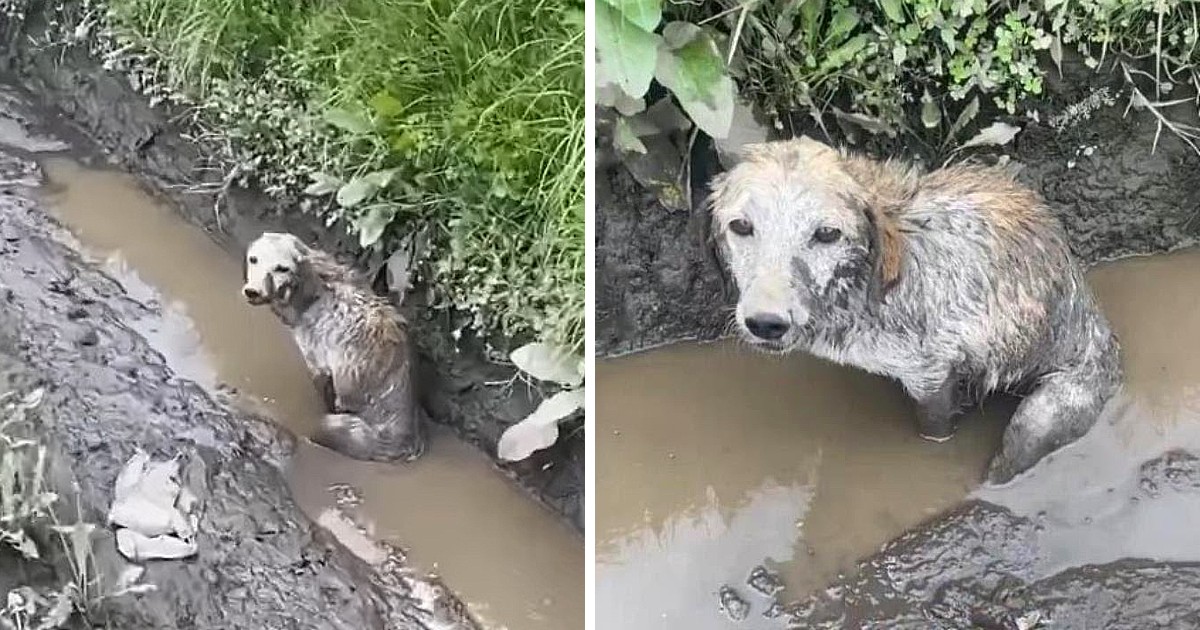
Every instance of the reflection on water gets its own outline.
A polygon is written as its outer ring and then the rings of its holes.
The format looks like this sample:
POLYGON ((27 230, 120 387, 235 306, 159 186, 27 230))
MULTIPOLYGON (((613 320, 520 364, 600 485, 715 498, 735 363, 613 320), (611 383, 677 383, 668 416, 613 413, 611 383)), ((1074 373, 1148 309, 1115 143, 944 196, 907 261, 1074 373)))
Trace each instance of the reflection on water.
POLYGON ((715 490, 710 487, 704 503, 669 517, 660 527, 634 527, 624 535, 609 533, 602 549, 597 549, 597 601, 607 604, 599 614, 602 628, 647 628, 647 612, 657 611, 659 627, 699 628, 711 622, 716 591, 733 575, 747 572, 746 557, 759 557, 777 564, 792 560, 795 543, 811 498, 811 488, 806 485, 783 486, 767 482, 762 486, 748 492, 734 505, 722 506, 715 490), (709 606, 697 607, 696 602, 708 602, 709 606))

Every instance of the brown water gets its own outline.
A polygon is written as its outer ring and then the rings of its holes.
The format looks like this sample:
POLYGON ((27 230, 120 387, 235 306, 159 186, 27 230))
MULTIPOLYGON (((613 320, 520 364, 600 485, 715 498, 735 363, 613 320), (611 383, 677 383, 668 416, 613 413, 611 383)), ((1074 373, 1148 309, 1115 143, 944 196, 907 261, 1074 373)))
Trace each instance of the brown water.
MULTIPOLYGON (((362 501, 354 515, 372 536, 401 545, 413 565, 440 574, 487 627, 517 630, 570 630, 584 626, 584 556, 582 540, 571 530, 527 498, 494 470, 488 457, 443 431, 435 432, 429 453, 415 464, 403 466, 357 462, 302 441, 288 471, 292 490, 308 515, 329 527, 352 548, 371 559, 371 549, 331 511, 336 499, 330 487, 345 483, 357 489, 362 501)), ((221 382, 237 389, 299 435, 310 432, 322 408, 292 338, 267 309, 249 307, 240 296, 241 264, 200 231, 143 191, 132 178, 116 172, 88 168, 61 157, 42 161, 49 179, 48 194, 53 210, 91 254, 104 258, 120 280, 140 299, 159 299, 165 317, 137 323, 180 374, 212 387, 221 382)))
MULTIPOLYGON (((898 534, 974 493, 1015 403, 1001 398, 966 416, 955 439, 940 445, 919 439, 913 425, 911 404, 896 385, 855 370, 834 366, 808 356, 770 357, 725 341, 709 345, 683 345, 597 364, 597 612, 599 629, 724 628, 730 625, 718 612, 716 593, 722 584, 743 586, 750 568, 763 562, 782 573, 790 600, 822 587, 898 534)), ((1139 504, 1130 500, 1138 464, 1172 446, 1200 446, 1200 265, 1200 251, 1103 265, 1088 276, 1123 340, 1128 388, 1091 433, 1009 486, 975 493, 1044 521, 1048 553, 1045 570, 1129 556, 1200 560, 1200 504, 1187 495, 1139 504)), ((768 621, 755 615, 754 627, 768 627, 768 621)))

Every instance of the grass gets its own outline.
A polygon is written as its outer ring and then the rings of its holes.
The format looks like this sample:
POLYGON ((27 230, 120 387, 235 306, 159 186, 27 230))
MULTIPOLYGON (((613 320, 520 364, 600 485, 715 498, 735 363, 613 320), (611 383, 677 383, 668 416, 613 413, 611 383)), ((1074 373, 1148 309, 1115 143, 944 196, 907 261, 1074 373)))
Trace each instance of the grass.
POLYGON ((366 245, 390 250, 408 233, 424 228, 433 236, 427 269, 439 304, 470 316, 467 322, 486 334, 533 337, 576 349, 582 348, 584 311, 584 135, 582 2, 576 0, 464 1, 442 0, 317 1, 251 0, 99 0, 108 32, 132 62, 124 67, 147 92, 194 106, 208 138, 228 147, 221 168, 264 185, 268 191, 361 234, 366 245), (305 197, 300 192, 318 179, 335 182, 331 189, 374 180, 363 195, 305 197))
MULTIPOLYGON (((1019 114, 1042 95, 1044 77, 1062 58, 1064 50, 1077 49, 1087 65, 1125 79, 1134 105, 1150 108, 1161 119, 1160 109, 1185 102, 1169 95, 1176 85, 1200 89, 1197 43, 1200 32, 1200 1, 1186 0, 761 0, 755 2, 665 3, 666 20, 678 19, 711 26, 729 39, 737 32, 737 48, 730 69, 743 95, 753 100, 770 119, 786 122, 793 113, 807 114, 823 124, 832 120, 870 132, 905 133, 911 140, 920 137, 941 140, 963 130, 956 122, 980 111, 979 101, 1005 114, 1019 114)), ((1200 129, 1175 123, 1164 126, 1184 138, 1200 129)))

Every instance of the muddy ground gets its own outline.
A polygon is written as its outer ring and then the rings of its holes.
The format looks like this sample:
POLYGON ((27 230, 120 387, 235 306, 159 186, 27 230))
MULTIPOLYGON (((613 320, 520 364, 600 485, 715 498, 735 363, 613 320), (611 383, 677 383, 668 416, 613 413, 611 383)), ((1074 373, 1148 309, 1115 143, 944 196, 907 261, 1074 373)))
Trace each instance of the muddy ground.
MULTIPOLYGON (((409 572, 397 558, 376 570, 351 554, 303 515, 289 494, 279 467, 294 446, 293 440, 264 419, 237 412, 190 381, 177 377, 142 336, 129 327, 130 322, 156 315, 158 306, 140 302, 127 295, 117 282, 83 260, 65 243, 66 234, 22 187, 39 174, 34 163, 0 153, 0 342, 0 380, 5 388, 27 391, 40 386, 47 392, 34 430, 50 450, 53 463, 50 484, 68 507, 77 499, 85 521, 101 523, 110 503, 115 475, 138 447, 160 458, 183 457, 183 481, 203 502, 196 557, 182 561, 149 561, 143 581, 158 588, 147 594, 109 600, 93 620, 118 628, 442 628, 473 628, 457 599, 439 584, 409 572)), ((0 575, 28 578, 34 585, 57 586, 71 576, 61 563, 55 575, 20 561, 0 551, 0 575)), ((102 527, 93 536, 93 549, 105 583, 111 584, 125 564, 116 553, 112 534, 102 527)))
MULTIPOLYGON (((235 256, 264 229, 291 231, 341 256, 370 268, 380 262, 364 256, 355 243, 338 225, 328 229, 321 218, 301 213, 293 203, 271 199, 256 189, 232 188, 219 212, 214 211, 215 191, 221 183, 221 174, 205 168, 217 149, 192 140, 195 130, 182 123, 185 112, 151 105, 148 98, 137 93, 124 76, 109 71, 87 51, 87 42, 47 46, 33 43, 48 40, 60 42, 81 18, 83 2, 70 1, 58 3, 30 3, 31 8, 21 24, 0 17, 0 43, 9 42, 0 52, 0 71, 41 99, 41 105, 80 129, 118 164, 137 175, 172 201, 188 219, 207 231, 235 256)), ((504 429, 524 418, 537 405, 537 396, 523 388, 501 389, 486 384, 511 380, 514 369, 486 360, 483 341, 466 335, 457 345, 451 336, 453 314, 424 310, 416 297, 424 293, 419 286, 405 303, 406 314, 415 327, 421 358, 424 402, 435 421, 449 426, 458 436, 494 456, 496 443, 504 429)), ((583 532, 584 436, 578 421, 564 426, 565 439, 522 462, 501 465, 530 495, 569 522, 578 531, 583 532)))

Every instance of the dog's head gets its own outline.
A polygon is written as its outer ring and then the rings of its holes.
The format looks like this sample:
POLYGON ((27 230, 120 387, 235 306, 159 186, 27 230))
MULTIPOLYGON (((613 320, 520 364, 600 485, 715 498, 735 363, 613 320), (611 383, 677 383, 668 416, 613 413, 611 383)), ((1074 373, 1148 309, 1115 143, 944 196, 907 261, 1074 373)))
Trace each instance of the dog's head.
POLYGON ((864 187, 846 171, 844 157, 830 146, 806 138, 747 146, 742 159, 735 167, 714 179, 709 203, 713 222, 712 233, 739 290, 736 318, 743 336, 755 344, 771 350, 786 350, 800 342, 810 327, 833 309, 846 307, 850 300, 866 298, 873 286, 884 291, 898 280, 900 259, 898 233, 884 213, 864 202, 864 187))
POLYGON ((245 262, 245 283, 241 291, 249 303, 256 305, 288 302, 298 289, 308 257, 308 247, 294 235, 285 233, 265 232, 247 247, 245 262))

